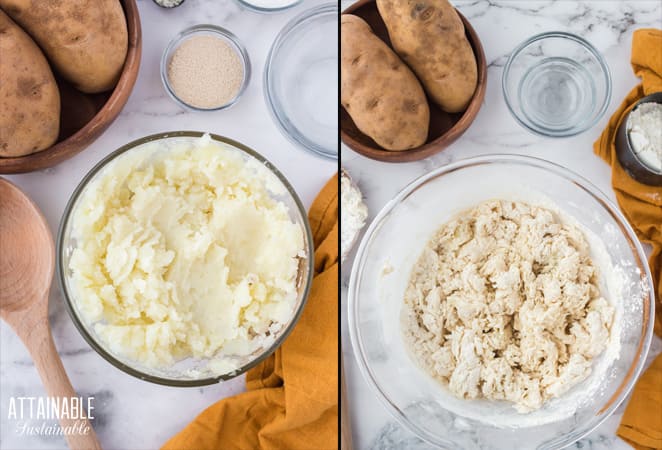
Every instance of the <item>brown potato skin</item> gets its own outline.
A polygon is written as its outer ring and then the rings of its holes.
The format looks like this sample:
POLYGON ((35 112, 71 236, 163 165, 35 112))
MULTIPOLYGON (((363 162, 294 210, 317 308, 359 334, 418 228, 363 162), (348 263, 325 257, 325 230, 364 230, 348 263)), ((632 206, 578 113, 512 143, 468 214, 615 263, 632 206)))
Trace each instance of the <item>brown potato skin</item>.
POLYGON ((121 73, 128 47, 128 38, 126 21, 122 7, 118 0, 0 0, 0 7, 32 37, 42 49, 57 72, 74 85, 76 89, 86 93, 96 93, 106 91, 114 87, 121 73))
POLYGON ((413 73, 384 42, 375 35, 369 25, 359 17, 343 13, 341 17, 341 103, 358 128, 386 150, 399 151, 411 149, 424 144, 427 138, 429 123, 429 108, 423 89, 413 73))
POLYGON ((53 74, 45 57, 37 45, 22 29, 0 9, 0 157, 19 157, 43 150, 54 144, 58 136, 60 116, 60 97, 53 74))
POLYGON ((470 44, 466 37, 463 23, 452 5, 446 0, 377 0, 377 6, 380 14, 386 25, 393 46, 397 53, 417 75, 431 99, 445 111, 451 113, 465 111, 476 89, 477 83, 477 68, 476 59, 470 44))

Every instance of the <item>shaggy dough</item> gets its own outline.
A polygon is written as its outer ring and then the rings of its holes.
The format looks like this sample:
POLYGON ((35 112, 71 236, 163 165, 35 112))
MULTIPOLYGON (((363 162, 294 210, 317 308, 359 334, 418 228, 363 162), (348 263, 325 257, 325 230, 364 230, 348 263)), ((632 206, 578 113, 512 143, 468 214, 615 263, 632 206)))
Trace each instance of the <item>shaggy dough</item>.
POLYGON ((451 392, 462 398, 481 398, 510 401, 522 413, 540 408, 547 399, 560 396, 590 374, 592 360, 604 350, 609 339, 614 309, 599 293, 597 272, 590 257, 589 245, 578 227, 564 223, 550 210, 520 202, 489 201, 463 213, 441 227, 426 247, 412 272, 402 311, 402 327, 404 339, 414 358, 428 373, 448 386, 451 392))

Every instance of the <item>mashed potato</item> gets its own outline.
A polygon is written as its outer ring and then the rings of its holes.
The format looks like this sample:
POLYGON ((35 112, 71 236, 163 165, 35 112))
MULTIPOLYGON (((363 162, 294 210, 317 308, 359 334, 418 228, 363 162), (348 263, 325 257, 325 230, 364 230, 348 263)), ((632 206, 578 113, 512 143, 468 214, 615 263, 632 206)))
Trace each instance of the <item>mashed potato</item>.
POLYGON ((70 285, 75 292, 74 298, 85 321, 92 325, 103 343, 115 354, 138 361, 149 367, 166 367, 185 357, 208 358, 215 356, 217 370, 226 372, 235 368, 231 358, 249 355, 269 344, 292 316, 297 297, 296 282, 300 257, 305 257, 302 228, 290 219, 288 208, 272 195, 285 193, 284 186, 260 163, 247 161, 236 149, 204 138, 185 138, 158 143, 148 144, 117 157, 85 189, 73 213, 72 234, 77 244, 69 262, 70 285))

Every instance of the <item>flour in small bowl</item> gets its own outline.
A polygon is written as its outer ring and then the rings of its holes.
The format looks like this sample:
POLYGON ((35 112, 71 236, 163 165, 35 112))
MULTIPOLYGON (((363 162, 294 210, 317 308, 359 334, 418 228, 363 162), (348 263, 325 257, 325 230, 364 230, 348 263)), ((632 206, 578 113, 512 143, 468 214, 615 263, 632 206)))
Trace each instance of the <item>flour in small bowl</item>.
POLYGON ((658 173, 662 173, 662 104, 651 102, 639 104, 629 115, 627 124, 628 136, 633 150, 639 161, 651 170, 658 173))

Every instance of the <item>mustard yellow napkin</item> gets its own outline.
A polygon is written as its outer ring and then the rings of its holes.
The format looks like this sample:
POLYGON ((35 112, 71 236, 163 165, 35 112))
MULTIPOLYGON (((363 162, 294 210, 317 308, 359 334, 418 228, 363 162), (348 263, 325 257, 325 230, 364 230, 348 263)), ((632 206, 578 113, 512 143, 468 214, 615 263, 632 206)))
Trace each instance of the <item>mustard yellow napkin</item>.
POLYGON ((662 278, 660 277, 662 269, 662 188, 642 184, 631 178, 619 163, 615 147, 615 138, 620 124, 637 100, 646 95, 662 91, 662 30, 650 29, 639 29, 633 33, 631 62, 635 74, 642 79, 642 83, 630 91, 615 113, 611 117, 606 129, 594 144, 594 152, 612 166, 612 185, 621 209, 641 240, 650 244, 653 248, 649 261, 656 291, 657 308, 656 333, 662 337, 662 305, 659 300, 662 289, 662 278))
MULTIPOLYGON (((615 147, 615 138, 620 124, 637 100, 646 95, 662 91, 662 30, 652 29, 639 29, 633 33, 631 63, 635 74, 642 79, 642 83, 630 91, 610 120, 599 139, 594 144, 594 152, 607 162, 612 167, 612 185, 621 209, 641 240, 650 244, 653 249, 649 259, 649 263, 655 287, 656 311, 655 332, 662 338, 662 187, 655 187, 642 184, 631 178, 619 163, 615 147)), ((658 356, 651 366, 638 381, 624 415, 617 433, 637 449, 662 449, 662 354, 658 356)))
POLYGON ((618 435, 638 450, 662 449, 662 355, 657 357, 637 382, 625 414, 617 431, 618 435))
POLYGON ((315 247, 315 275, 308 300, 298 324, 283 344, 271 357, 246 373, 247 392, 222 400, 206 409, 192 422, 163 446, 163 450, 305 450, 310 449, 329 450, 338 448, 338 199, 338 180, 336 175, 326 184, 312 205, 309 216, 315 247))

